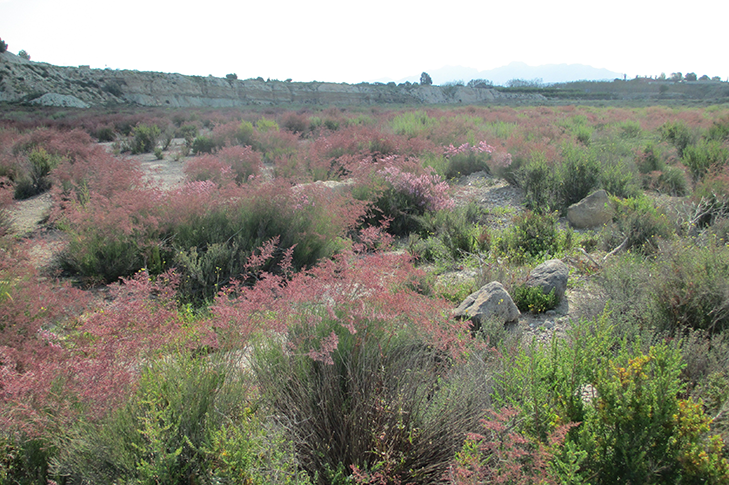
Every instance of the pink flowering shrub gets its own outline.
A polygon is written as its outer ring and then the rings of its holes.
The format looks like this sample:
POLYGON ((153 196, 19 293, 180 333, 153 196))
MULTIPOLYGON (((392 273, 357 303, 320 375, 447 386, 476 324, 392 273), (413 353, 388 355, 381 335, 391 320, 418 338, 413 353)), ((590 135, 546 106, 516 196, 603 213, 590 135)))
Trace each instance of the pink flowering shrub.
POLYGON ((188 161, 185 165, 184 170, 188 182, 210 181, 221 187, 222 187, 234 182, 234 174, 231 166, 216 155, 205 154, 194 158, 188 161))
POLYGON ((549 438, 547 444, 530 441, 529 437, 520 433, 516 424, 519 416, 519 411, 511 408, 503 408, 499 412, 489 411, 490 417, 481 420, 483 432, 469 434, 463 447, 456 456, 455 462, 446 475, 449 483, 460 485, 476 485, 484 483, 555 484, 564 483, 551 465, 554 456, 564 444, 567 432, 577 424, 572 424, 559 427, 549 438))
POLYGON ((419 218, 426 213, 452 209, 455 204, 449 193, 449 186, 434 171, 423 169, 416 158, 408 160, 397 156, 392 156, 384 159, 373 167, 366 166, 359 174, 360 186, 357 192, 359 196, 373 201, 370 215, 365 222, 369 224, 379 224, 386 220, 389 221, 388 231, 395 235, 406 235, 419 229, 421 224, 419 218), (383 167, 376 170, 371 170, 378 167, 383 167))
POLYGON ((465 143, 457 147, 451 144, 447 146, 443 150, 447 163, 444 174, 447 178, 451 178, 470 174, 479 171, 491 172, 492 168, 503 168, 508 167, 511 163, 511 155, 507 153, 496 152, 495 148, 484 141, 480 141, 477 145, 472 145, 465 143))
POLYGON ((260 153, 253 150, 251 146, 231 146, 220 149, 216 154, 217 158, 230 167, 234 176, 235 182, 239 185, 248 181, 252 178, 260 176, 263 166, 263 162, 260 153))

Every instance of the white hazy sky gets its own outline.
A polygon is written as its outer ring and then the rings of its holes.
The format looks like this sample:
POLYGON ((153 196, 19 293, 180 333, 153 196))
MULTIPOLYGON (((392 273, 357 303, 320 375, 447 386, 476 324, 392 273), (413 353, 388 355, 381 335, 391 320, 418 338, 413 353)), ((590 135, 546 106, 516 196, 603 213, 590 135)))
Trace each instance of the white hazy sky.
POLYGON ((729 78, 728 32, 729 4, 726 0, 600 0, 505 0, 501 2, 453 0, 374 0, 355 2, 340 0, 172 1, 168 0, 0 0, 0 36, 14 54, 24 48, 33 60, 66 66, 89 65, 93 67, 221 76, 235 72, 240 79, 255 77, 300 81, 358 82, 384 78, 395 80, 448 65, 487 70, 518 61, 532 65, 578 63, 626 74, 630 77, 680 71, 729 78))

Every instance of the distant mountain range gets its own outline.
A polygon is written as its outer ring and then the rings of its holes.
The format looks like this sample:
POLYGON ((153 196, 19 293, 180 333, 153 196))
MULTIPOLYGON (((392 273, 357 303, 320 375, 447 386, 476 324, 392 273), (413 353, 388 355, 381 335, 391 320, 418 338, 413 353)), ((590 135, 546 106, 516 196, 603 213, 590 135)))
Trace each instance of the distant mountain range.
MULTIPOLYGON (((474 68, 459 66, 447 66, 432 70, 426 70, 431 77, 434 84, 439 85, 455 81, 462 81, 466 83, 472 79, 484 79, 492 81, 494 85, 505 85, 510 79, 522 79, 526 80, 541 79, 545 84, 586 80, 612 80, 616 78, 623 78, 623 74, 604 69, 581 64, 553 64, 537 66, 530 66, 521 62, 513 62, 505 66, 489 70, 480 71, 474 68)), ((421 72, 395 81, 396 83, 413 82, 419 82, 421 72)), ((393 81, 392 79, 379 79, 374 81, 384 82, 393 81)))

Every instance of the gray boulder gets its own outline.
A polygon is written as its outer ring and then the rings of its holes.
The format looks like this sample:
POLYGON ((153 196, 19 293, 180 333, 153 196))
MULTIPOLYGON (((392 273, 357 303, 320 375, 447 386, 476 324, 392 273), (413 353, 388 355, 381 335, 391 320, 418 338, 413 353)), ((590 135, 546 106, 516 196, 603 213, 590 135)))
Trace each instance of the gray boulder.
POLYGON ((456 318, 469 319, 473 322, 475 328, 480 328, 482 324, 490 320, 494 320, 503 323, 514 323, 518 321, 520 314, 510 295, 506 291, 501 283, 494 281, 484 286, 477 291, 468 296, 453 313, 456 318))
POLYGON ((569 274, 569 269, 560 259, 552 259, 541 264, 531 271, 525 284, 531 287, 540 287, 545 295, 554 290, 560 302, 564 296, 567 286, 569 274))
POLYGON ((576 203, 569 206, 567 213, 567 218, 572 226, 579 229, 585 229, 598 227, 611 222, 614 213, 609 200, 606 190, 598 190, 576 203))

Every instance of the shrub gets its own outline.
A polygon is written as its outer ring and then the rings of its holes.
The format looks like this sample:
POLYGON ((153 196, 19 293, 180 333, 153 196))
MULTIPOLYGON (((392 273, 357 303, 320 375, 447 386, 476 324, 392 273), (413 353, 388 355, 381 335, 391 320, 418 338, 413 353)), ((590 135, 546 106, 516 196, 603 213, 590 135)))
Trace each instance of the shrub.
POLYGON ((713 122, 711 127, 710 127, 706 136, 708 140, 721 141, 719 142, 729 140, 729 118, 713 122))
POLYGON ((560 207, 557 209, 564 210, 570 205, 580 201, 598 187, 600 175, 600 164, 591 152, 572 146, 567 146, 563 152, 564 159, 557 172, 557 188, 559 196, 560 207))
POLYGON ((593 130, 589 127, 584 125, 578 125, 574 130, 576 140, 580 143, 585 146, 589 146, 591 142, 592 134, 593 130))
POLYGON ((647 174, 651 172, 663 170, 665 165, 660 151, 658 147, 652 143, 648 143, 640 153, 636 157, 636 163, 641 174, 647 174))
POLYGON ((234 177, 231 166, 214 155, 206 154, 195 158, 189 161, 185 164, 184 170, 187 180, 191 182, 210 181, 221 187, 233 182, 234 177))
POLYGON ((192 151, 194 154, 211 153, 215 150, 216 146, 215 142, 209 137, 200 135, 195 138, 192 144, 192 151))
POLYGON ((276 239, 275 250, 268 263, 256 271, 272 272, 287 257, 291 269, 298 270, 316 264, 320 259, 330 257, 344 247, 341 237, 351 230, 363 212, 362 205, 343 195, 331 193, 325 188, 314 186, 294 188, 282 182, 237 189, 233 192, 218 191, 209 187, 189 186, 171 195, 169 217, 174 219, 167 227, 167 233, 174 236, 171 247, 166 250, 162 259, 178 268, 181 278, 181 292, 185 300, 202 304, 235 279, 248 279, 251 275, 246 263, 254 250, 276 239), (202 202, 203 207, 191 207, 202 202), (202 191, 199 197, 194 194, 198 190, 202 191))
MULTIPOLYGON (((604 315, 597 321, 576 323, 568 339, 554 339, 546 346, 533 345, 503 355, 505 373, 496 380, 494 401, 497 406, 507 403, 518 411, 512 423, 520 423, 506 430, 523 437, 523 452, 552 451, 552 455, 543 455, 550 463, 548 469, 560 475, 560 483, 584 483, 588 480, 598 483, 691 483, 702 480, 720 484, 729 477, 729 467, 723 455, 720 437, 706 437, 711 419, 705 415, 700 404, 682 397, 685 389, 680 380, 682 365, 680 349, 664 344, 655 345, 644 353, 639 346, 616 338, 604 315), (550 448, 556 432, 562 430, 566 441, 558 449, 550 448)), ((481 463, 493 473, 515 470, 524 462, 518 458, 536 455, 511 453, 508 466, 489 460, 488 455, 481 455, 481 463)))
POLYGON ((673 196, 685 196, 688 192, 688 185, 684 171, 677 167, 670 166, 663 169, 657 179, 656 188, 660 191, 673 196))
POLYGON ((544 293, 541 287, 537 286, 534 287, 526 285, 517 285, 511 289, 510 295, 520 312, 542 313, 557 307, 559 300, 553 289, 547 294, 544 293))
POLYGON ((158 140, 161 134, 160 128, 156 124, 149 125, 143 124, 139 124, 133 128, 131 135, 132 139, 130 149, 133 154, 148 153, 152 152, 157 145, 158 140))
POLYGON ((7 51, 8 45, 6 42, 1 39, 0 40, 0 53, 3 53, 7 51))
MULTIPOLYGON (((373 204, 376 213, 366 222, 371 224, 380 222, 385 219, 389 220, 389 231, 394 235, 405 236, 412 232, 419 232, 422 224, 419 218, 427 212, 453 208, 454 203, 448 195, 449 186, 436 173, 419 173, 405 171, 391 163, 377 172, 376 176, 382 188, 373 204)), ((416 169, 413 165, 410 169, 416 169)))
POLYGON ((683 157, 685 148, 694 141, 694 136, 690 131, 687 125, 681 121, 665 122, 659 129, 662 139, 667 141, 674 145, 680 158, 683 157))
POLYGON ((622 199, 612 198, 613 206, 616 212, 614 218, 617 225, 617 233, 608 236, 606 242, 609 250, 621 244, 620 238, 625 240, 624 250, 634 249, 646 254, 656 251, 660 240, 672 237, 675 233, 675 227, 666 215, 660 211, 652 200, 644 196, 634 198, 622 199))
POLYGON ((411 235, 411 252, 424 261, 444 263, 448 264, 462 259, 472 253, 479 253, 483 251, 488 251, 490 243, 489 235, 486 229, 478 224, 485 212, 478 205, 472 203, 466 206, 458 207, 451 210, 443 210, 432 213, 426 213, 421 220, 420 235, 411 235))
MULTIPOLYGON (((289 286, 319 297, 300 306, 287 303, 286 330, 283 339, 276 337, 259 342, 254 352, 253 366, 260 388, 266 390, 267 403, 288 429, 306 470, 329 483, 338 470, 347 473, 355 466, 355 475, 375 477, 389 483, 427 483, 439 480, 468 431, 474 430, 486 401, 487 379, 478 359, 463 360, 459 348, 446 349, 468 333, 465 324, 455 327, 441 311, 442 303, 422 296, 399 284, 407 265, 394 256, 374 255, 351 265, 343 261, 322 267, 329 290, 324 294, 315 280, 296 277, 289 286)), ((277 312, 278 322, 285 316, 277 312)))
POLYGON ((721 142, 712 140, 707 141, 702 139, 698 144, 686 146, 683 151, 682 162, 690 171, 695 181, 701 179, 709 170, 720 170, 729 163, 729 150, 723 147, 721 142))
POLYGON ((639 196, 642 192, 638 177, 627 165, 625 162, 621 161, 604 166, 601 171, 599 179, 600 181, 599 185, 610 194, 622 198, 634 197, 639 196))
POLYGON ((543 154, 539 153, 535 153, 522 167, 518 172, 516 176, 518 184, 524 191, 525 203, 530 210, 542 213, 547 213, 558 208, 560 205, 556 195, 557 178, 553 169, 547 162, 543 154))
POLYGON ((309 131, 309 121, 307 117, 302 114, 295 113, 291 112, 287 112, 283 117, 281 122, 281 126, 286 130, 296 134, 303 134, 309 131))
POLYGON ((557 214, 540 214, 535 212, 527 211, 515 217, 511 228, 507 230, 497 242, 496 246, 500 253, 515 261, 523 261, 529 258, 541 258, 556 255, 559 251, 571 247, 571 232, 560 233, 557 227, 557 214))
POLYGON ((30 60, 31 57, 30 56, 25 50, 20 50, 18 54, 19 57, 26 60, 30 60))
POLYGON ((395 134, 399 135, 403 135, 409 138, 413 138, 421 136, 438 124, 437 119, 429 117, 426 111, 420 110, 418 111, 408 111, 401 113, 394 117, 390 124, 395 134))
MULTIPOLYGON (((482 141, 473 147, 469 143, 465 143, 456 148, 452 145, 444 148, 444 154, 448 162, 444 172, 444 176, 449 179, 454 177, 467 175, 479 171, 491 172, 488 162, 492 159, 491 155, 495 149, 491 146, 482 141)), ((498 163, 493 163, 501 168, 507 168, 511 163, 511 156, 508 154, 498 156, 498 163)))
POLYGON ((51 186, 51 181, 49 176, 52 170, 58 166, 61 161, 61 157, 50 154, 42 146, 32 150, 28 155, 28 171, 29 178, 21 178, 17 183, 15 189, 15 199, 24 199, 49 190, 51 186))
POLYGON ((713 224, 715 220, 726 216, 729 212, 729 174, 725 167, 723 170, 711 172, 697 183, 694 189, 693 199, 695 203, 701 204, 705 214, 696 222, 702 225, 709 225, 713 224))
POLYGON ((729 250, 725 245, 701 247, 674 244, 663 250, 655 268, 656 276, 653 291, 658 312, 656 325, 662 330, 680 333, 687 329, 702 330, 712 333, 721 333, 729 327, 729 250))
POLYGON ((235 178, 236 183, 241 184, 249 181, 252 177, 256 177, 260 175, 263 168, 263 162, 259 153, 255 151, 249 146, 244 147, 236 146, 222 148, 217 152, 216 156, 227 165, 229 165, 235 178))
POLYGON ((240 364, 235 357, 214 355, 206 360, 183 354, 174 354, 164 361, 154 362, 143 370, 137 389, 126 405, 98 424, 80 424, 64 437, 62 449, 55 468, 56 472, 73 480, 89 483, 180 483, 213 479, 252 484, 284 483, 309 483, 297 469, 297 463, 289 444, 285 442, 279 430, 262 421, 255 413, 254 393, 248 380, 240 371, 240 364))

